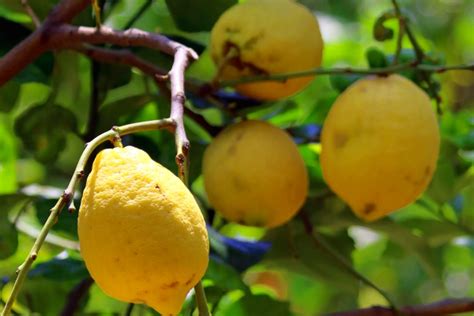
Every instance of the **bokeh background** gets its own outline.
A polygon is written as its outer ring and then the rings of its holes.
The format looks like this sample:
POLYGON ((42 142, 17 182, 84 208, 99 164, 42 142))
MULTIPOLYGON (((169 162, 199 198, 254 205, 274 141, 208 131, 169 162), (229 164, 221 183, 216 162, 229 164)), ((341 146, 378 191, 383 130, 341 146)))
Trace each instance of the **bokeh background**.
MULTIPOLYGON (((320 171, 318 135, 327 113, 336 98, 357 76, 318 76, 309 87, 294 97, 271 103, 260 103, 234 94, 231 89, 222 90, 211 98, 201 96, 193 88, 212 80, 215 70, 208 51, 210 29, 222 10, 238 1, 185 0, 108 0, 103 2, 103 24, 119 29, 132 27, 165 34, 194 48, 201 56, 187 71, 189 79, 187 107, 218 129, 243 117, 266 120, 289 131, 297 142, 310 174, 310 195, 303 209, 321 240, 355 269, 383 289, 399 305, 426 303, 450 297, 474 297, 474 72, 452 71, 434 75, 441 96, 443 113, 439 118, 442 142, 438 166, 430 187, 418 201, 382 220, 369 224, 356 219, 345 204, 328 190, 320 171)), ((169 113, 169 98, 158 90, 152 80, 135 69, 119 65, 99 64, 73 51, 59 51, 45 54, 0 89, 0 308, 7 298, 17 266, 24 260, 51 208, 68 183, 85 142, 114 125, 167 117, 169 113)), ((299 215, 286 225, 270 231, 228 223, 216 214, 207 200, 201 176, 202 153, 213 137, 199 122, 186 117, 186 128, 192 143, 190 185, 208 221, 212 249, 210 265, 203 281, 214 315, 314 315, 387 303, 379 293, 343 268, 337 259, 318 245, 308 234, 299 215)), ((26 281, 14 310, 17 314, 59 315, 76 299, 78 314, 114 315, 127 313, 131 306, 108 297, 91 282, 78 251, 76 214, 64 211, 48 238, 26 281)), ((371 56, 390 62, 396 47, 396 40, 378 42, 373 37, 373 26, 378 17, 392 8, 391 0, 301 0, 318 17, 325 42, 323 67, 347 66, 363 68, 380 66, 371 56)), ((474 0, 399 0, 418 41, 433 63, 450 65, 474 62, 474 0)), ((0 0, 0 56, 32 32, 33 26, 18 0, 0 0)), ((174 138, 164 132, 150 132, 126 136, 124 142, 146 150, 153 158, 176 172, 174 138)), ((167 56, 143 48, 132 48, 133 52, 167 70, 173 61, 167 56)), ((28 0, 42 20, 57 1, 52 0, 28 0)), ((75 19, 74 24, 94 26, 95 20, 90 8, 75 19)), ((400 59, 409 62, 416 56, 406 37, 400 59)), ((152 315, 157 314, 145 306, 134 306, 131 315, 152 315)), ((191 292, 181 314, 190 316, 195 308, 191 292)), ((391 20, 385 25, 397 32, 397 21, 391 20)), ((416 81, 413 70, 402 74, 416 81)), ((79 191, 76 195, 76 208, 81 204, 79 191)))

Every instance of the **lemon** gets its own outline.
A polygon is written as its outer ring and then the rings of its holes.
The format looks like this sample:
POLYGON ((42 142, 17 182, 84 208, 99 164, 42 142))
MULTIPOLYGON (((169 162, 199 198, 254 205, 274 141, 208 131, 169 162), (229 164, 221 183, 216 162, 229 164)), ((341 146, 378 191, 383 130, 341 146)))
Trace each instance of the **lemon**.
POLYGON ((437 121, 428 96, 412 82, 398 75, 391 75, 387 77, 372 77, 359 80, 340 95, 332 107, 324 123, 322 134, 321 166, 325 180, 335 193, 347 202, 356 215, 367 221, 375 220, 413 202, 425 189, 429 183, 436 166, 440 139, 437 121))
MULTIPOLYGON (((219 19, 214 26, 211 33, 211 56, 220 69, 219 79, 236 79, 246 76, 294 72, 319 67, 322 59, 323 43, 317 19, 312 12, 302 5, 294 1, 288 0, 250 0, 229 8, 219 19)), ((256 99, 267 100, 275 100, 289 96, 301 90, 315 77, 313 76, 288 79, 284 82, 269 81, 236 85, 236 90, 242 94, 256 99)))
POLYGON ((221 132, 206 149, 203 160, 203 172, 205 188, 210 202, 223 217, 231 221, 253 226, 274 227, 280 225, 290 220, 300 208, 306 199, 308 188, 308 180, 306 168, 295 144, 288 134, 280 129, 266 122, 249 120, 232 125, 221 132))
POLYGON ((91 275, 101 289, 110 296, 122 301, 147 304, 163 315, 177 314, 180 310, 187 293, 201 279, 208 265, 209 243, 204 219, 192 195, 182 182, 171 172, 151 159, 147 153, 134 147, 129 146, 124 148, 107 149, 100 152, 95 159, 83 194, 78 222, 78 231, 82 256, 91 275))

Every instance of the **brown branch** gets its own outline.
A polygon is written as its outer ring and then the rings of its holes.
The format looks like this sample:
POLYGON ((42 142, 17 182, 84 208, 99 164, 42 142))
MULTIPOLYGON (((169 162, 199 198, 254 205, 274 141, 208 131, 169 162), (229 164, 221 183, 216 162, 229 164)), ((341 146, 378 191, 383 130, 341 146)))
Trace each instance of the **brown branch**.
MULTIPOLYGON (((138 46, 145 47, 163 52, 169 55, 173 56, 178 49, 183 48, 188 49, 183 45, 168 38, 160 34, 148 32, 137 29, 129 29, 124 31, 116 30, 102 25, 100 29, 91 27, 79 26, 74 26, 67 24, 60 24, 49 30, 47 46, 51 49, 66 48, 80 43, 99 44, 106 43, 125 47, 138 46)), ((197 54, 193 51, 193 55, 197 58, 197 54)))
POLYGON ((375 306, 368 308, 350 311, 327 314, 327 316, 394 316, 398 315, 409 316, 431 316, 452 315, 458 313, 464 313, 474 311, 474 298, 462 298, 460 299, 449 299, 425 305, 406 306, 399 309, 398 314, 393 310, 387 307, 375 306))
POLYGON ((0 60, 0 87, 43 53, 50 48, 46 45, 48 30, 54 29, 55 24, 68 22, 75 16, 83 10, 89 5, 90 0, 63 0, 52 10, 48 17, 41 26, 16 46, 4 55, 0 60))
POLYGON ((192 50, 188 48, 182 47, 176 50, 173 66, 169 72, 169 76, 171 85, 171 109, 170 118, 176 122, 175 140, 177 149, 176 162, 178 166, 179 177, 187 184, 187 174, 189 164, 188 155, 190 147, 190 144, 185 131, 183 118, 184 112, 184 104, 186 100, 184 86, 185 79, 184 74, 186 68, 191 61, 197 59, 198 55, 192 50))

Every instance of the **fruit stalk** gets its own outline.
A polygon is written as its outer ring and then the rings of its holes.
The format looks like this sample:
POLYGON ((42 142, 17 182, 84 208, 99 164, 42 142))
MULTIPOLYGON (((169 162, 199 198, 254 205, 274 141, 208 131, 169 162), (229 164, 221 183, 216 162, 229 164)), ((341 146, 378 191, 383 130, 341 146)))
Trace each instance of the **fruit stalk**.
POLYGON ((386 75, 403 71, 409 69, 414 69, 424 73, 440 73, 453 70, 463 70, 474 71, 474 64, 464 64, 448 66, 440 66, 420 64, 416 61, 394 65, 382 68, 376 68, 372 69, 344 67, 338 68, 315 68, 302 71, 268 75, 246 76, 238 79, 228 80, 222 80, 218 82, 219 87, 229 87, 244 83, 263 81, 284 81, 291 78, 302 77, 315 74, 320 75, 332 75, 336 74, 349 75, 357 74, 366 75, 386 75))
POLYGON ((11 293, 0 315, 5 316, 10 315, 13 304, 19 293, 29 270, 36 259, 48 233, 57 221, 59 215, 63 208, 73 201, 75 189, 78 183, 84 176, 84 169, 87 162, 94 150, 101 144, 107 141, 112 141, 120 136, 137 132, 164 129, 173 130, 177 127, 174 119, 165 119, 141 122, 115 127, 108 131, 101 134, 88 143, 79 160, 74 173, 67 187, 64 192, 50 211, 50 215, 43 226, 32 247, 26 259, 17 269, 17 276, 11 293))

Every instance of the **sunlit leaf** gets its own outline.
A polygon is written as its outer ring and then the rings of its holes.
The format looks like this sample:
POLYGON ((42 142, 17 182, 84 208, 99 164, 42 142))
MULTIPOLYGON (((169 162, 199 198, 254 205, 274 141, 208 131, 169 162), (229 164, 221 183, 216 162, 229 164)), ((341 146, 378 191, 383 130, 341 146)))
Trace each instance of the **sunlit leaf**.
POLYGON ((15 131, 22 140, 26 148, 33 152, 36 158, 42 162, 51 162, 57 159, 58 155, 65 148, 65 137, 67 132, 73 132, 77 130, 77 123, 74 114, 69 110, 58 105, 38 105, 30 108, 19 116, 15 122, 15 131))
POLYGON ((210 31, 215 22, 224 11, 237 2, 236 0, 223 0, 219 1, 201 0, 195 0, 191 2, 183 0, 166 0, 166 3, 172 15, 175 22, 180 29, 187 32, 210 31))

